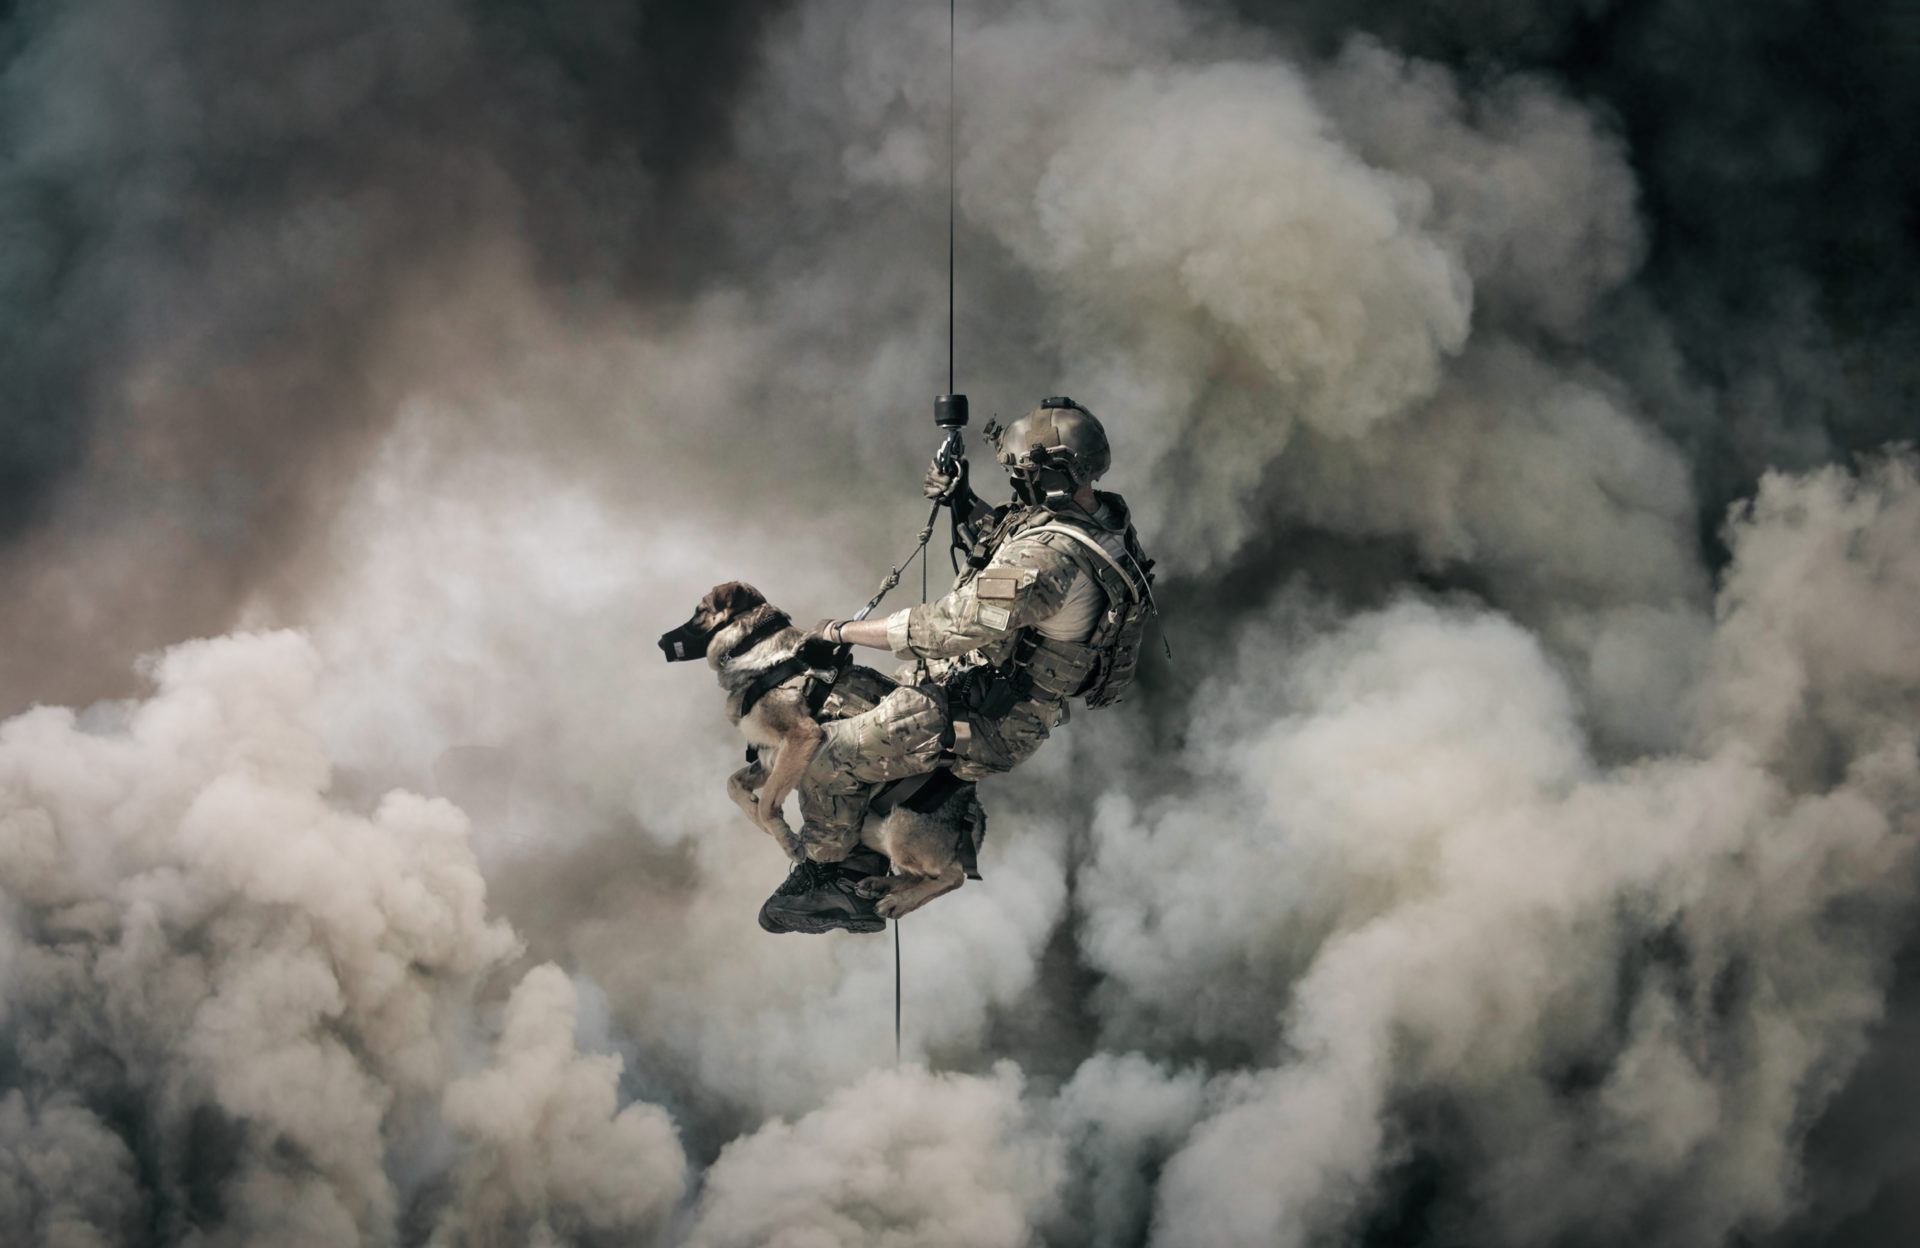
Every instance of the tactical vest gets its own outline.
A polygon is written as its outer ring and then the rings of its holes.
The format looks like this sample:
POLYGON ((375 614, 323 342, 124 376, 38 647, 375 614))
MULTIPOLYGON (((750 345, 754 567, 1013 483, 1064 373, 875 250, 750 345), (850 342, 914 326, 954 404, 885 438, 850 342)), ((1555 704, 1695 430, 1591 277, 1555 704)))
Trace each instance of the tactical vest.
POLYGON ((1129 525, 1125 535, 1126 557, 1117 559, 1086 530, 1056 521, 1024 530, 1021 536, 1034 537, 1073 560, 1083 573, 1092 576, 1106 599, 1089 638, 1081 643, 1057 641, 1035 631, 1036 649, 1028 669, 1035 687, 1061 697, 1080 696, 1091 709, 1118 703, 1134 682, 1148 618, 1152 612, 1151 573, 1138 553, 1138 543, 1129 525))
MULTIPOLYGON (((999 518, 974 550, 988 556, 1014 537, 1035 539, 1073 562, 1082 573, 1093 578, 1106 600, 1089 637, 1081 643, 1048 638, 1036 628, 1023 629, 1009 656, 996 666, 1011 679, 1020 698, 1061 704, 1078 695, 1093 709, 1118 703, 1130 687, 1136 674, 1148 617, 1153 613, 1151 562, 1143 557, 1130 522, 1124 534, 1126 557, 1115 559, 1086 528, 1040 508, 1015 508, 999 518)), ((984 558, 959 580, 964 585, 987 563, 984 558)))

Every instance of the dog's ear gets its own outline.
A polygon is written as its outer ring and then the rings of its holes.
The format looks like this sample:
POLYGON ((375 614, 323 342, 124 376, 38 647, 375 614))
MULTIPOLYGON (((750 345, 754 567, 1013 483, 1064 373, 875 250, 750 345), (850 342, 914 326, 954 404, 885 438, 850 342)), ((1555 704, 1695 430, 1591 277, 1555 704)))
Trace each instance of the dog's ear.
POLYGON ((732 619, 766 603, 765 597, 750 585, 743 582, 734 581, 717 586, 708 594, 708 601, 721 619, 732 619))

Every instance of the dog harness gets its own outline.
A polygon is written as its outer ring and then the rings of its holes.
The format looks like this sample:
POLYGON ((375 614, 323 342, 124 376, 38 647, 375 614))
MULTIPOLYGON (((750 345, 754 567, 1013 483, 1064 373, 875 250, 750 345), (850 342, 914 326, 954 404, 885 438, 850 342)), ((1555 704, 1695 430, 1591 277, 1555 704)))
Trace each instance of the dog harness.
MULTIPOLYGON (((803 696, 809 715, 816 718, 841 669, 842 647, 816 639, 810 639, 793 655, 765 671, 746 688, 742 695, 740 714, 743 719, 763 697, 789 680, 804 673, 825 671, 831 674, 824 679, 817 675, 810 676, 803 696)), ((744 643, 730 652, 730 656, 744 649, 744 643)))
POLYGON ((722 657, 726 659, 733 659, 746 652, 778 632, 791 625, 791 618, 784 612, 775 609, 762 623, 757 626, 745 637, 728 649, 722 657))

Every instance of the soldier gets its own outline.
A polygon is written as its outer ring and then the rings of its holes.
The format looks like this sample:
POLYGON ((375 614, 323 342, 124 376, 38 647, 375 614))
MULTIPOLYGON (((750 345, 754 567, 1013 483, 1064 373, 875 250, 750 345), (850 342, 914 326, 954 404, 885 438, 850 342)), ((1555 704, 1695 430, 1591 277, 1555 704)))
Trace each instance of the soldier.
POLYGON ((972 540, 968 563, 948 595, 875 621, 824 621, 815 632, 828 641, 887 650, 909 662, 896 677, 900 684, 868 712, 824 724, 826 738, 799 784, 803 825, 799 835, 807 856, 761 909, 760 924, 769 931, 882 930, 873 902, 854 893, 855 882, 886 871, 886 858, 859 844, 860 827, 875 785, 947 766, 963 782, 1010 770, 1029 757, 1068 714, 1068 698, 1079 696, 1095 708, 1116 702, 1133 679, 1147 615, 1152 612, 1150 561, 1144 557, 1121 497, 1091 488, 1111 463, 1108 441, 1097 418, 1070 398, 1053 398, 997 435, 998 461, 1008 470, 1015 498, 994 509, 968 487, 964 466, 950 477, 936 464, 926 479, 926 495, 949 502, 972 540))

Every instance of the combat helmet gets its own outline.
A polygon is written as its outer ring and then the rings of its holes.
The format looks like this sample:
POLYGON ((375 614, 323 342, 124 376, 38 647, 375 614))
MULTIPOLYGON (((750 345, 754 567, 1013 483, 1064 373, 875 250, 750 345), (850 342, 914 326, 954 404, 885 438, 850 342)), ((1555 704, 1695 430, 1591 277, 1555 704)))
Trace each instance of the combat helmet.
POLYGON ((1037 409, 996 433, 997 459, 1008 471, 1015 493, 1028 504, 1043 504, 1070 498, 1080 487, 1104 475, 1111 463, 1109 443, 1100 422, 1087 408, 1064 396, 1045 398, 1037 409))

